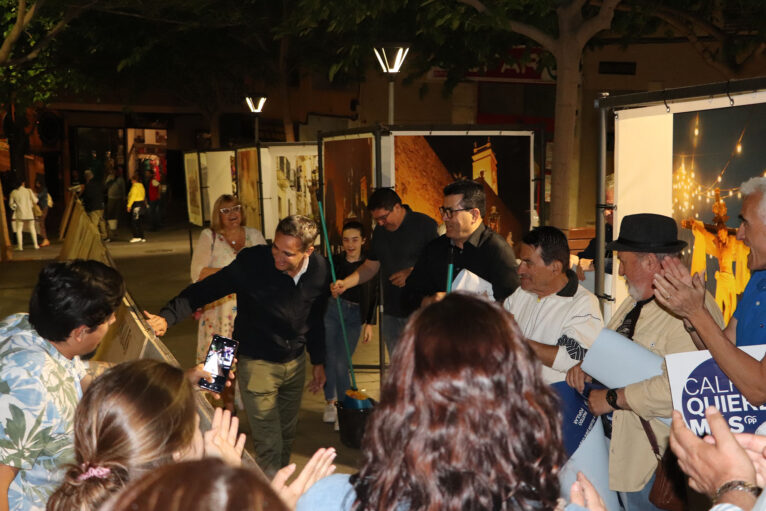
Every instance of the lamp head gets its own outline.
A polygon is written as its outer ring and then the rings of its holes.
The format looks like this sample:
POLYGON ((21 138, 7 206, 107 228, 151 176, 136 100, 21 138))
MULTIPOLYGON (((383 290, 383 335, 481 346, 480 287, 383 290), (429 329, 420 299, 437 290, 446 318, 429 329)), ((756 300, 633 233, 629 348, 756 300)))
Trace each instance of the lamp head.
POLYGON ((395 44, 391 44, 383 45, 373 48, 376 57, 384 73, 389 74, 398 73, 401 68, 409 50, 409 45, 397 43, 395 44))
POLYGON ((262 94, 254 94, 256 95, 246 97, 245 101, 251 113, 261 113, 267 99, 266 95, 262 94))

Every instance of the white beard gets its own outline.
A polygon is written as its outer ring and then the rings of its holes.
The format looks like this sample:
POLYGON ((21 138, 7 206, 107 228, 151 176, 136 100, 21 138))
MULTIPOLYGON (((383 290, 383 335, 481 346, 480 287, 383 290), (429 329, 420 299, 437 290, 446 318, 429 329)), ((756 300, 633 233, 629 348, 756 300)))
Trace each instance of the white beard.
POLYGON ((643 290, 638 289, 635 285, 630 282, 627 282, 628 290, 629 295, 637 302, 642 300, 644 295, 643 290))

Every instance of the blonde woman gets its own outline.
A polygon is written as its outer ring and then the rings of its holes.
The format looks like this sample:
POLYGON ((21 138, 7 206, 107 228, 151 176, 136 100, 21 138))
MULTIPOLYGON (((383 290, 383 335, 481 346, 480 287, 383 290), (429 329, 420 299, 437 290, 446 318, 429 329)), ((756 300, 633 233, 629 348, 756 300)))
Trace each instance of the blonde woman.
MULTIPOLYGON (((265 244, 265 239, 259 230, 246 226, 245 212, 238 198, 232 195, 223 194, 215 202, 212 209, 211 226, 201 232, 193 254, 190 273, 192 281, 196 282, 213 274, 233 261, 239 251, 246 247, 265 244)), ((236 295, 232 294, 203 307, 199 320, 197 351, 197 362, 203 362, 213 334, 217 334, 226 337, 231 337, 236 315, 236 295)), ((225 391, 223 395, 225 408, 233 409, 233 393, 225 391)))

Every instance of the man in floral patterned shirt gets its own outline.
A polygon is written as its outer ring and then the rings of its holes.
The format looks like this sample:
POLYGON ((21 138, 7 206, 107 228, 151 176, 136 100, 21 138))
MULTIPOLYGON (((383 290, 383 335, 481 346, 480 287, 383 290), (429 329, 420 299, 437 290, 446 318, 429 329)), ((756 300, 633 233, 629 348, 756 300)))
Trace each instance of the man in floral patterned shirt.
POLYGON ((0 322, 0 510, 43 510, 49 496, 61 482, 63 464, 74 462, 73 437, 73 424, 75 408, 88 381, 85 365, 80 358, 93 353, 114 320, 114 314, 124 294, 123 280, 117 271, 97 261, 76 260, 49 264, 42 270, 31 297, 28 314, 13 314, 0 322))

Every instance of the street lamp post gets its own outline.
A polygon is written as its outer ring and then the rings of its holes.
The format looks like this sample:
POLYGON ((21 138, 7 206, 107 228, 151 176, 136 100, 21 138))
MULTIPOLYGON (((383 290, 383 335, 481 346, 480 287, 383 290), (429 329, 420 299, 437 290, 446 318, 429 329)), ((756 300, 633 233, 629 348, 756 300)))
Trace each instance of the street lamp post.
POLYGON ((252 96, 246 96, 245 101, 251 113, 255 114, 254 129, 255 143, 258 144, 260 140, 259 133, 259 119, 267 98, 265 94, 255 94, 252 96))
POLYGON ((389 79, 388 94, 388 125, 394 124, 394 94, 395 74, 399 72, 409 50, 409 46, 402 44, 389 44, 373 48, 374 52, 383 72, 388 75, 389 79))

